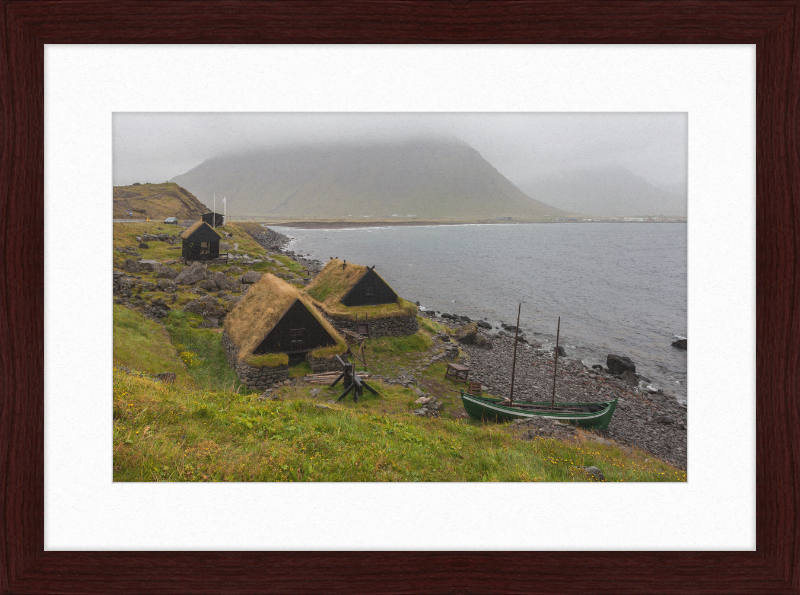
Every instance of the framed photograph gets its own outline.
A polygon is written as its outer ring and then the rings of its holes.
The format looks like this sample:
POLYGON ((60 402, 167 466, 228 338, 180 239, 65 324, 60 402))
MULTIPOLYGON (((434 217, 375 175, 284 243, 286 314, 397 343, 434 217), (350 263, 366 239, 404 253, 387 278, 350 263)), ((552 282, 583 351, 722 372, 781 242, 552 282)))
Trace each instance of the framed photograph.
MULTIPOLYGON (((797 216, 793 207, 800 184, 797 168, 798 2, 537 3, 531 2, 463 4, 358 2, 335 4, 292 2, 105 4, 4 3, 4 51, 0 82, 6 122, 2 159, 4 252, 2 360, 7 377, 0 409, 3 500, 2 592, 201 592, 337 591, 750 592, 799 593, 797 480, 796 333, 797 216), (756 254, 732 275, 690 255, 690 275, 705 275, 715 290, 695 293, 711 299, 728 289, 731 301, 694 310, 719 327, 717 316, 753 320, 745 310, 756 305, 755 329, 745 322, 741 351, 755 356, 755 377, 745 363, 733 374, 711 380, 689 366, 690 387, 723 383, 741 413, 720 412, 721 425, 736 429, 732 437, 708 419, 691 419, 707 436, 690 443, 690 476, 686 492, 540 492, 535 500, 558 503, 540 512, 540 522, 509 523, 487 531, 484 519, 469 519, 458 497, 484 498, 479 510, 508 508, 507 499, 531 495, 520 490, 469 492, 464 484, 447 489, 409 484, 400 496, 393 487, 273 485, 270 492, 239 485, 173 486, 132 490, 111 482, 107 429, 91 430, 110 413, 79 389, 108 382, 111 354, 87 346, 107 332, 107 322, 90 313, 108 309, 102 274, 108 269, 106 248, 94 250, 92 231, 109 213, 94 213, 107 199, 111 176, 111 112, 141 110, 128 82, 146 86, 154 55, 161 63, 150 82, 176 111, 259 111, 256 91, 269 94, 268 111, 320 111, 313 87, 345 97, 333 111, 408 111, 420 89, 409 87, 405 98, 392 80, 474 78, 427 106, 429 111, 475 111, 465 96, 481 82, 495 89, 511 112, 524 105, 508 83, 513 76, 540 74, 542 87, 559 79, 545 68, 512 55, 515 45, 532 44, 558 68, 569 96, 580 83, 596 92, 596 111, 626 110, 613 76, 599 75, 598 60, 624 66, 609 72, 648 81, 642 96, 671 96, 672 63, 624 58, 645 43, 655 51, 693 52, 712 80, 731 90, 716 111, 740 115, 755 107, 757 153, 731 145, 727 155, 705 153, 707 163, 727 158, 740 166, 746 186, 749 163, 756 162, 755 206, 740 203, 754 188, 737 189, 736 214, 719 212, 728 234, 707 227, 708 245, 732 233, 740 250, 756 254), (589 531, 538 542, 529 534, 578 525, 557 513, 577 498, 612 511, 598 537, 589 531), (267 71, 271 85, 212 88, 205 97, 179 74, 201 62, 212 74, 235 68, 238 79, 267 71), (699 532, 656 541, 675 518, 652 510, 673 497, 694 514, 711 518, 716 536, 699 532), (716 481, 722 486, 752 486, 712 502, 693 491, 716 481), (53 186, 79 154, 85 183, 53 186), (443 43, 444 61, 396 56, 398 51, 421 54, 430 43, 443 43), (628 540, 630 525, 644 517, 654 542, 628 540), (79 73, 84 88, 63 86, 53 71, 79 73), (286 92, 304 71, 313 75, 301 92, 286 92), (84 270, 93 283, 65 280, 64 272, 84 270), (704 447, 707 441, 730 444, 734 462, 722 458, 723 447, 704 447), (70 239, 56 232, 60 221, 79 233, 70 239), (753 82, 757 92, 737 98, 734 90, 753 82), (327 78, 318 44, 329 44, 327 78), (755 434, 755 462, 743 457, 755 434), (755 518, 724 513, 755 508, 755 518), (218 61, 220 49, 229 50, 236 59, 218 61), (53 146, 72 159, 49 158, 53 146), (742 47, 733 57, 723 55, 729 44, 742 47), (124 54, 146 55, 137 65, 124 54), (756 293, 746 277, 755 269, 756 293), (616 532, 623 536, 615 546, 607 536, 616 532), (268 70, 259 55, 271 51, 268 70), (438 500, 452 507, 436 514, 438 500), (640 509, 618 504, 640 500, 640 509), (166 40, 179 46, 158 48, 166 40)), ((725 208, 725 188, 712 189, 707 183, 694 187, 715 196, 698 221, 713 221, 710 212, 725 208)), ((739 134, 753 124, 745 118, 731 121, 739 134)), ((705 342, 722 357, 734 349, 705 342)), ((697 137, 714 136, 698 122, 697 137)))

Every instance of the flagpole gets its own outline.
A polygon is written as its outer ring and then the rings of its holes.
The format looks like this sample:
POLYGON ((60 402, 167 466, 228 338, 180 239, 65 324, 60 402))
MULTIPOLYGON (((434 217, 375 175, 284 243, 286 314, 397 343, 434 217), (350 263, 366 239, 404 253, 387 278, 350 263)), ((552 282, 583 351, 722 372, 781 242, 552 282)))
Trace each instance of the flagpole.
POLYGON ((223 219, 223 225, 227 224, 226 223, 226 196, 224 196, 223 201, 224 212, 223 219))
POLYGON ((212 223, 214 228, 215 228, 216 216, 216 202, 215 193, 214 196, 214 205, 212 217, 212 223))

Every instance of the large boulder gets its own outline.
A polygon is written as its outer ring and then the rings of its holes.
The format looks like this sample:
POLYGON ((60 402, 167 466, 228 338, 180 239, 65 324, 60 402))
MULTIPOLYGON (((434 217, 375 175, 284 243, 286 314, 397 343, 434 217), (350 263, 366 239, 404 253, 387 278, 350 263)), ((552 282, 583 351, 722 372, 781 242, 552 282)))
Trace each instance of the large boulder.
POLYGON ((201 288, 207 291, 212 292, 217 291, 217 285, 213 280, 209 279, 202 280, 197 285, 201 288))
POLYGON ((158 262, 154 260, 139 260, 140 270, 143 272, 148 272, 159 271, 162 265, 158 262))
POLYGON ((156 277, 160 279, 174 279, 179 275, 179 271, 170 267, 162 265, 157 272, 156 277))
POLYGON ((123 264, 123 268, 126 272, 131 273, 137 273, 141 271, 141 266, 138 261, 131 259, 126 259, 123 264))
POLYGON ((184 267, 174 279, 177 284, 182 285, 189 285, 205 279, 205 267, 199 262, 193 262, 190 266, 184 267))
POLYGON ((490 330, 492 329, 492 325, 488 322, 483 320, 479 320, 478 322, 477 320, 477 325, 482 328, 490 330))
POLYGON ((209 318, 214 318, 218 319, 224 317, 226 313, 225 309, 220 305, 217 299, 211 296, 205 296, 203 297, 189 302, 184 306, 183 310, 192 313, 197 314, 209 318))
POLYGON ((626 371, 636 372, 636 368, 634 363, 629 357, 613 354, 607 354, 607 367, 612 374, 619 375, 626 371))
POLYGON ((474 344, 476 341, 478 329, 478 323, 472 322, 458 328, 455 333, 455 337, 459 342, 467 344, 474 344))
POLYGON ((169 293, 174 293, 177 289, 177 285, 172 281, 168 279, 160 279, 157 281, 157 285, 160 290, 169 293))
POLYGON ((209 278, 209 280, 213 281, 218 289, 222 291, 226 291, 231 289, 231 283, 227 276, 223 273, 218 271, 212 274, 209 278))
POLYGON ((246 284, 253 284, 257 282, 263 274, 255 271, 248 271, 242 275, 240 279, 241 283, 246 284))
POLYGON ((627 383, 630 387, 637 387, 639 383, 639 379, 635 373, 630 371, 631 370, 626 370, 620 375, 620 379, 627 383))
POLYGON ((151 305, 145 305, 143 309, 144 313, 148 316, 158 319, 166 317, 171 309, 160 297, 152 301, 151 305))
POLYGON ((485 337, 481 335, 477 335, 475 342, 475 345, 484 349, 493 349, 493 343, 485 337))

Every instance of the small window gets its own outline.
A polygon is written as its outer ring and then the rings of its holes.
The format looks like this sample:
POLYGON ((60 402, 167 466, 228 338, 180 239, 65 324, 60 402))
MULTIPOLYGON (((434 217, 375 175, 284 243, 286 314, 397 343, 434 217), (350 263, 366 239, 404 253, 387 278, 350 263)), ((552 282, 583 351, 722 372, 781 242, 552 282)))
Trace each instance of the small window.
POLYGON ((292 350, 302 349, 304 344, 303 338, 304 328, 298 328, 294 329, 290 329, 290 341, 292 350))

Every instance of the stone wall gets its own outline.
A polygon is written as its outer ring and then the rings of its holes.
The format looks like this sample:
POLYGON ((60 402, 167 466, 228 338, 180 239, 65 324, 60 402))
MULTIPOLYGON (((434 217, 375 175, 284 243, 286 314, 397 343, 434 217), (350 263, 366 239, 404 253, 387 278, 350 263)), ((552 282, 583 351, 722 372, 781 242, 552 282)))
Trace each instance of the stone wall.
MULTIPOLYGON (((418 332, 419 328, 416 314, 410 316, 394 317, 379 319, 369 319, 370 327, 370 334, 372 338, 377 338, 387 336, 401 336, 412 335, 418 332)), ((355 321, 349 320, 336 320, 329 317, 325 316, 328 321, 340 332, 343 330, 354 331, 355 325, 355 321)))
POLYGON ((341 371, 342 368, 338 361, 335 357, 323 358, 317 358, 312 356, 310 352, 309 352, 306 358, 310 365, 314 373, 318 373, 334 371, 341 371))
POLYGON ((288 379, 288 365, 273 367, 255 367, 238 360, 238 351, 225 330, 222 335, 222 345, 225 351, 229 365, 235 370, 238 377, 242 383, 246 385, 249 390, 264 390, 272 386, 288 379))

